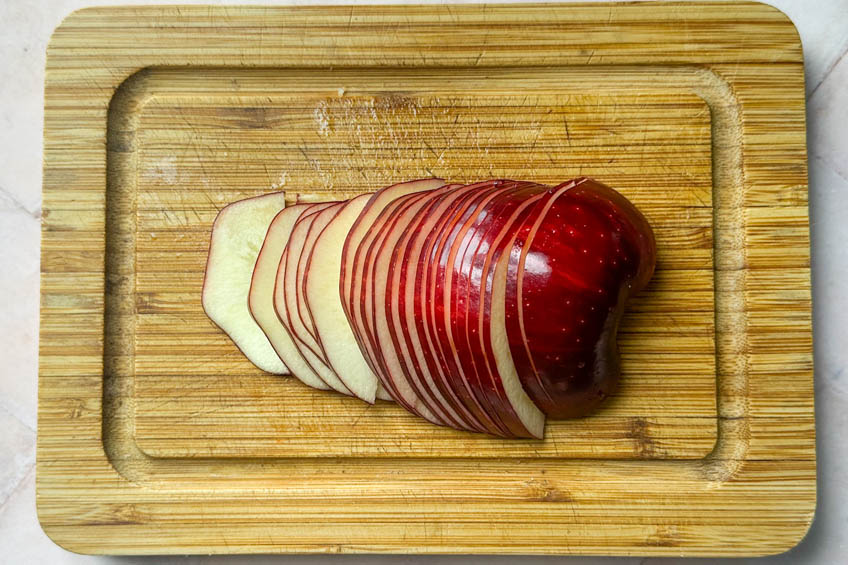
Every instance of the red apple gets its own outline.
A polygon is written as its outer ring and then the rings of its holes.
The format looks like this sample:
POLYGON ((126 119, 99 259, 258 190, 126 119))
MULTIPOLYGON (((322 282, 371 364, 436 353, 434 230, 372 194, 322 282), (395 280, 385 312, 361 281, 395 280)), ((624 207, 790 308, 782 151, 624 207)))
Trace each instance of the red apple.
POLYGON ((534 219, 525 223, 512 246, 506 278, 507 331, 511 353, 524 388, 540 409, 550 417, 565 418, 588 414, 615 389, 619 376, 619 356, 615 337, 618 324, 628 298, 645 286, 653 273, 656 251, 653 233, 646 219, 625 197, 601 184, 585 178, 560 191, 534 219))
MULTIPOLYGON (((526 182, 497 180, 467 185, 446 185, 436 178, 399 184, 347 202, 295 207, 258 223, 238 222, 256 232, 256 225, 270 222, 245 295, 248 311, 283 360, 301 380, 318 388, 330 388, 372 402, 377 398, 392 398, 411 412, 439 425, 508 437, 542 437, 546 416, 558 418, 586 415, 616 388, 619 370, 616 331, 627 299, 646 285, 653 272, 656 250, 652 230, 640 212, 623 196, 595 181, 580 178, 553 188, 526 182)), ((245 269, 210 257, 210 261, 221 273, 245 269)), ((204 307, 211 294, 204 290, 204 307)))

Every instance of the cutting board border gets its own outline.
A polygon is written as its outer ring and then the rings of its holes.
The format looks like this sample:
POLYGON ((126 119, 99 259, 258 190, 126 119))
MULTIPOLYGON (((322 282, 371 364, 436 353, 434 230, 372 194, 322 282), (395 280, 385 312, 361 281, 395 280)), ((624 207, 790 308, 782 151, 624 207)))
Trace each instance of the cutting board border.
MULTIPOLYGON (((135 279, 142 277, 145 281, 124 297, 125 303, 106 309, 107 320, 121 312, 132 312, 134 302, 138 304, 135 333, 132 318, 113 322, 122 328, 117 337, 106 342, 116 351, 134 351, 135 375, 127 375, 134 383, 135 419, 130 423, 131 413, 121 420, 127 428, 135 430, 135 442, 140 450, 151 457, 246 457, 264 453, 268 458, 350 457, 354 456, 477 457, 617 459, 701 459, 715 449, 717 438, 715 316, 713 261, 712 144, 710 107, 702 96, 709 97, 714 105, 728 97, 714 76, 695 66, 652 67, 649 74, 637 66, 597 65, 588 73, 586 67, 570 66, 547 68, 525 67, 513 69, 498 69, 497 78, 491 77, 491 68, 473 68, 431 69, 424 78, 417 69, 381 68, 317 70, 291 69, 234 69, 148 68, 125 81, 113 99, 108 128, 110 146, 136 148, 133 152, 109 151, 107 158, 108 175, 107 208, 114 209, 106 217, 116 217, 115 226, 127 226, 120 233, 107 227, 108 245, 113 256, 136 256, 135 279), (355 401, 334 404, 334 398, 309 392, 303 387, 280 389, 288 379, 266 379, 247 368, 250 364, 234 362, 228 340, 206 320, 198 300, 193 303, 189 297, 199 298, 200 280, 186 281, 181 266, 191 270, 191 256, 177 258, 181 250, 194 249, 193 256, 204 259, 215 205, 199 212, 207 216, 202 221, 195 208, 163 208, 159 195, 170 194, 187 186, 192 197, 201 193, 219 206, 221 188, 214 162, 208 162, 201 168, 202 178, 185 178, 189 171, 178 163, 182 157, 196 163, 205 148, 217 143, 208 137, 206 126, 196 129, 190 116, 198 102, 236 108, 263 106, 270 112, 290 99, 301 106, 305 101, 320 100, 319 107, 336 103, 343 107, 361 101, 368 107, 374 100, 383 101, 389 99, 395 102, 412 100, 426 109, 432 102, 449 110, 462 92, 475 87, 480 91, 522 92, 523 96, 514 98, 513 111, 522 112, 522 107, 541 116, 540 101, 555 97, 570 108, 576 103, 582 108, 601 108, 617 113, 624 111, 618 104, 628 102, 628 93, 639 92, 639 101, 629 107, 639 113, 641 104, 649 107, 661 103, 666 112, 675 112, 679 103, 697 106, 704 143, 693 163, 680 155, 682 147, 653 142, 646 149, 648 157, 636 148, 626 149, 629 144, 644 144, 639 131, 619 142, 620 152, 604 150, 611 157, 617 153, 622 158, 637 161, 633 172, 653 170, 659 181, 676 178, 679 188, 661 188, 653 199, 629 191, 648 189, 653 181, 643 179, 642 184, 623 186, 616 183, 616 169, 610 168, 609 173, 598 171, 599 178, 633 198, 652 221, 658 237, 660 261, 652 287, 669 272, 680 273, 681 252, 670 239, 687 240, 701 254, 698 271, 690 271, 691 280, 699 280, 709 292, 709 305, 698 311, 687 311, 686 303, 678 303, 679 313, 666 307, 663 314, 656 313, 657 323, 634 326, 625 315, 618 344, 623 350, 623 388, 592 418, 576 421, 548 421, 543 442, 502 441, 476 434, 456 434, 408 416, 400 409, 381 403, 369 410, 366 420, 361 420, 363 405, 355 401), (266 398, 282 396, 287 399, 269 414, 255 398, 245 398, 247 405, 225 393, 199 406, 188 407, 194 394, 205 395, 217 386, 214 382, 230 383, 235 394, 243 394, 247 387, 266 398), (166 142, 166 157, 179 147, 191 148, 196 139, 199 147, 184 157, 177 152, 177 169, 182 172, 176 188, 160 175, 163 154, 153 155, 166 142), (643 395, 632 390, 631 367, 644 376, 669 372, 668 389, 678 391, 672 400, 658 383, 643 395), (634 351, 632 333, 636 327, 647 332, 665 330, 671 339, 661 345, 640 344, 634 351), (248 417, 236 423, 244 440, 216 439, 215 433, 231 434, 224 418, 232 405, 248 417), (212 356, 199 359, 181 336, 161 334, 182 331, 189 333, 189 342, 209 344, 222 337, 222 347, 212 349, 212 356), (166 138, 155 142, 150 138, 151 116, 164 104, 177 108, 157 129, 166 138), (676 350, 674 344, 677 333, 695 337, 709 345, 687 355, 676 350), (173 277, 180 277, 178 286, 188 299, 180 306, 174 305, 175 297, 160 292, 175 287, 167 281, 173 277), (181 329, 155 323, 160 316, 171 322, 182 318, 183 313, 198 317, 181 329), (339 448, 339 438, 322 443, 320 427, 335 434, 351 432, 346 445, 339 448), (161 274, 156 282, 150 281, 144 270, 161 271, 163 262, 172 262, 176 271, 161 274), (644 407, 631 409, 628 416, 615 410, 618 402, 640 402, 644 407), (327 417, 321 424, 313 421, 311 407, 315 401, 321 403, 321 413, 327 417), (305 401, 288 394, 307 394, 310 399, 303 414, 292 413, 292 409, 305 401), (665 153, 667 165, 678 167, 677 173, 655 163, 659 153, 665 153), (165 343, 174 343, 173 351, 153 351, 150 344, 165 343), (183 235, 202 234, 195 247, 185 245, 183 235), (191 131, 190 137, 179 141, 169 138, 172 131, 191 131), (661 366, 639 362, 645 356, 665 359, 661 366), (176 248, 169 250, 162 243, 164 238, 176 237, 176 248), (186 421, 187 414, 202 409, 199 419, 191 424, 186 421), (182 224, 185 217, 189 230, 177 235, 179 227, 167 227, 173 223, 182 224), (616 86, 593 100, 606 86, 598 81, 599 74, 605 82, 616 86), (402 427, 379 430, 381 421, 402 427), (684 412, 677 413, 667 400, 679 403, 684 412), (135 228, 120 219, 138 217, 135 228), (338 84, 346 85, 343 98, 337 95, 338 84), (204 326, 209 328, 205 338, 196 335, 204 326), (688 199, 686 209, 676 205, 679 199, 688 199), (281 83, 281 77, 297 85, 292 87, 281 83), (663 204, 675 212, 660 211, 663 204), (198 362, 203 362, 204 369, 198 374, 198 362), (398 416, 385 419, 390 410, 398 416), (214 431, 206 431, 210 424, 217 425, 214 431), (211 417, 215 422, 203 421, 204 415, 211 417), (180 318, 174 318, 176 308, 181 311, 180 318), (619 102, 611 102, 606 97, 611 95, 619 102), (287 434, 300 429, 296 437, 287 434), (134 196, 138 202, 135 210, 132 201, 134 196), (700 235, 694 239, 690 236, 694 231, 700 235), (172 375, 162 377, 162 370, 172 375), (583 99, 588 91, 590 100, 583 99), (255 429, 260 437, 252 436, 255 429), (204 387, 196 386, 202 380, 204 387), (272 431, 281 426, 284 430, 272 431), (206 187, 212 187, 209 195, 206 187)), ((326 186, 308 187, 304 183, 328 177, 310 167, 307 174, 287 173, 287 199, 290 203, 307 197, 326 201, 346 198, 392 182, 391 177, 352 184, 344 177, 361 166, 345 157, 345 165, 334 170, 332 188, 326 186)), ((265 145, 256 148, 260 153, 246 155, 256 167, 259 178, 250 176, 249 168, 242 169, 240 184, 254 195, 268 190, 267 171, 282 167, 290 172, 303 155, 284 158, 286 148, 270 149, 265 145)), ((536 156, 556 155, 555 160, 571 160, 572 166, 560 161, 554 168, 559 172, 555 178, 529 164, 537 181, 555 183, 590 163, 577 163, 571 152, 577 151, 585 134, 574 116, 569 115, 575 146, 562 135, 564 144, 558 148, 547 147, 536 156)), ((524 178, 525 172, 504 171, 476 173, 457 165, 458 158, 470 163, 487 161, 480 154, 477 160, 462 157, 459 151, 449 151, 447 155, 452 171, 441 169, 437 159, 430 163, 424 158, 418 161, 445 178, 462 179, 498 177, 524 178)), ((230 140, 243 138, 259 131, 268 136, 266 143, 288 143, 302 135, 295 130, 254 128, 238 131, 235 138, 231 129, 215 130, 231 139, 222 138, 221 142, 240 151, 230 140)), ((505 104, 508 98, 477 95, 458 103, 482 108, 474 115, 482 120, 487 104, 505 104)), ((330 117, 337 133, 311 142, 334 147, 346 118, 330 117)), ((309 148, 310 161, 302 161, 303 166, 319 162, 325 171, 333 156, 313 157, 314 148, 309 148)), ((612 128, 627 127, 621 122, 634 123, 619 116, 606 118, 612 128)), ((395 178, 411 178, 428 173, 422 170, 394 174, 395 178)), ((109 423, 114 413, 108 406, 104 412, 105 430, 115 430, 109 423)), ((640 306, 638 302, 629 306, 629 313, 651 311, 651 306, 640 306)), ((526 146, 514 145, 509 151, 517 155, 530 150, 529 139, 526 146)), ((738 129, 738 123, 722 117, 719 127, 738 129)), ((392 126, 382 123, 381 130, 386 138, 392 138, 392 126)), ((505 162, 510 157, 500 154, 488 159, 489 163, 505 162)), ((239 156, 224 147, 233 162, 243 163, 243 153, 239 156)), ((429 117, 419 111, 419 123, 443 117, 429 117)), ((474 131, 490 131, 491 126, 476 125, 474 131)), ((397 171, 397 160, 385 163, 397 171)), ((450 130, 462 132, 468 127, 455 126, 450 130)), ((497 147, 507 146, 507 141, 494 141, 497 147)), ((242 198, 231 193, 227 201, 242 198)), ((663 294, 654 287, 648 294, 663 294)), ((657 123, 648 123, 647 129, 656 128, 657 123)), ((351 139, 346 143, 359 143, 361 139, 351 139)), ((224 108, 215 110, 216 114, 227 112, 224 108)), ((609 163, 608 157, 596 161, 609 163)), ((362 165, 369 160, 362 156, 362 165)), ((623 139, 616 134, 612 139, 623 139)))
POLYGON ((73 13, 55 32, 47 51, 37 498, 39 518, 48 535, 65 548, 84 553, 289 552, 536 553, 696 555, 755 555, 779 552, 793 546, 807 531, 815 508, 815 450, 810 312, 754 308, 777 292, 773 271, 800 273, 802 295, 809 297, 809 255, 802 57, 797 32, 785 15, 763 4, 735 3, 689 3, 327 7, 162 7, 92 8, 73 13), (109 154, 132 153, 118 127, 106 138, 110 104, 149 68, 158 66, 241 67, 401 66, 498 68, 527 66, 641 65, 694 69, 713 114, 716 297, 719 439, 715 450, 701 461, 663 461, 341 460, 310 468, 292 460, 193 460, 191 464, 132 453, 131 424, 131 380, 111 377, 131 374, 132 359, 107 341, 123 329, 108 324, 133 316, 108 316, 132 291, 132 258, 112 252, 109 241, 129 228, 107 198, 109 154), (800 245, 772 246, 767 235, 800 228, 808 233, 800 245), (435 35, 453 38, 437 58, 426 58, 426 45, 441 45, 435 35), (486 29, 497 26, 500 49, 484 48, 486 29), (552 31, 584 26, 580 42, 552 31), (292 476, 281 479, 270 471, 277 465, 290 465, 292 476), (786 398, 769 391, 769 382, 791 392, 786 398), (611 26, 618 30, 614 42, 602 36, 611 26), (788 345, 784 336, 787 326, 798 339, 788 345), (660 37, 646 42, 646 30, 660 37))

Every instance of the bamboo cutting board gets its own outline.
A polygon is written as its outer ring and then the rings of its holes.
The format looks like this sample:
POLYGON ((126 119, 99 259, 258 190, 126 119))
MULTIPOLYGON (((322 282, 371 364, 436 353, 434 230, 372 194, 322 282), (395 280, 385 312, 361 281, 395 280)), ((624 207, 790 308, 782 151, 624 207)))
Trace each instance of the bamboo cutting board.
POLYGON ((348 552, 747 555, 781 552, 797 543, 810 525, 815 505, 815 455, 803 71, 799 38, 789 19, 770 7, 749 3, 625 4, 270 8, 182 7, 95 8, 74 13, 54 32, 47 58, 37 499, 40 522, 53 540, 74 551, 92 553, 348 552), (459 182, 512 177, 551 184, 580 175, 591 176, 623 192, 644 211, 656 230, 659 253, 657 275, 628 311, 619 338, 623 356, 622 389, 589 419, 548 422, 545 441, 506 440, 435 427, 383 401, 372 406, 255 370, 201 311, 200 292, 211 223, 220 207, 242 198, 284 189, 288 202, 342 199, 402 180, 435 175, 459 182))

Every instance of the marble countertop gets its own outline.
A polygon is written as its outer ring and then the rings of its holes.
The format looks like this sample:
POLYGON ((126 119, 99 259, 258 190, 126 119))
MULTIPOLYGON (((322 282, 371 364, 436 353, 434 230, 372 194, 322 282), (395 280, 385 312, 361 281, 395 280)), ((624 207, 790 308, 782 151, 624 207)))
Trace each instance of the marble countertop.
MULTIPOLYGON (((0 0, 0 243, 0 336, 0 459, 0 562, 7 563, 248 563, 435 563, 551 563, 556 562, 630 564, 670 562, 718 562, 714 560, 693 560, 621 558, 317 556, 302 557, 223 556, 219 557, 123 558, 81 556, 67 552, 52 543, 41 530, 35 513, 35 459, 42 133, 45 48, 51 32, 68 12, 90 5, 151 3, 132 0, 0 0)), ((848 317, 848 190, 848 0, 767 0, 794 20, 803 41, 806 75, 815 344, 815 377, 818 454, 818 506, 815 520, 807 537, 793 550, 783 555, 741 562, 764 563, 848 563, 848 473, 848 352, 840 327, 848 317)), ((221 4, 213 0, 198 2, 180 0, 180 3, 221 4)), ((245 4, 281 4, 285 1, 249 2, 245 4)))

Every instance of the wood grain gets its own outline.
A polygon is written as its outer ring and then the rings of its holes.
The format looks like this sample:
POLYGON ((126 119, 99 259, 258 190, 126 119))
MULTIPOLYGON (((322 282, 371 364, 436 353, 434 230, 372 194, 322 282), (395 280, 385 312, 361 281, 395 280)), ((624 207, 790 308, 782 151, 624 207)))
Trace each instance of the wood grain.
POLYGON ((41 523, 54 540, 76 551, 104 553, 266 552, 555 553, 746 555, 778 552, 793 545, 806 531, 816 502, 803 73, 797 32, 782 13, 751 3, 648 4, 270 8, 182 7, 98 8, 75 13, 57 29, 47 54, 41 343, 37 496, 41 523), (597 415, 579 421, 549 422, 545 441, 508 441, 435 427, 385 402, 372 406, 256 371, 201 312, 199 293, 211 221, 227 202, 273 190, 285 190, 292 201, 344 198, 408 178, 436 175, 462 182, 503 176, 552 183, 583 173, 625 192, 651 219, 659 241, 657 277, 630 309, 620 335, 624 366, 623 388, 597 415))
MULTIPOLYGON (((268 457, 395 456, 438 457, 471 455, 475 457, 700 458, 710 453, 716 442, 714 316, 712 258, 711 155, 709 107, 697 95, 640 88, 635 94, 595 96, 597 76, 572 81, 553 94, 532 75, 496 79, 504 95, 469 96, 468 91, 498 89, 483 73, 450 72, 451 88, 441 86, 447 75, 422 82, 377 73, 334 73, 336 88, 328 95, 327 76, 301 72, 297 78, 263 71, 262 80, 243 73, 220 77, 220 84, 197 72, 163 73, 149 72, 134 97, 145 100, 135 120, 135 165, 116 174, 136 177, 135 272, 156 274, 136 282, 135 380, 135 441, 151 457, 268 457), (337 186, 348 194, 392 183, 391 179, 436 175, 468 183, 479 178, 532 178, 553 184, 586 170, 614 186, 622 186, 652 220, 659 244, 660 275, 624 321, 621 337, 625 371, 622 389, 596 418, 549 422, 544 442, 519 442, 437 428, 388 402, 373 406, 309 389, 290 379, 268 378, 238 359, 227 339, 204 315, 199 300, 211 222, 227 200, 280 188, 329 200, 338 198, 337 186), (665 360, 648 367, 634 360, 647 355, 665 360), (699 291, 678 286, 684 278, 699 291), (390 92, 370 90, 376 81, 390 92)), ((620 72, 619 86, 633 79, 620 72)))

